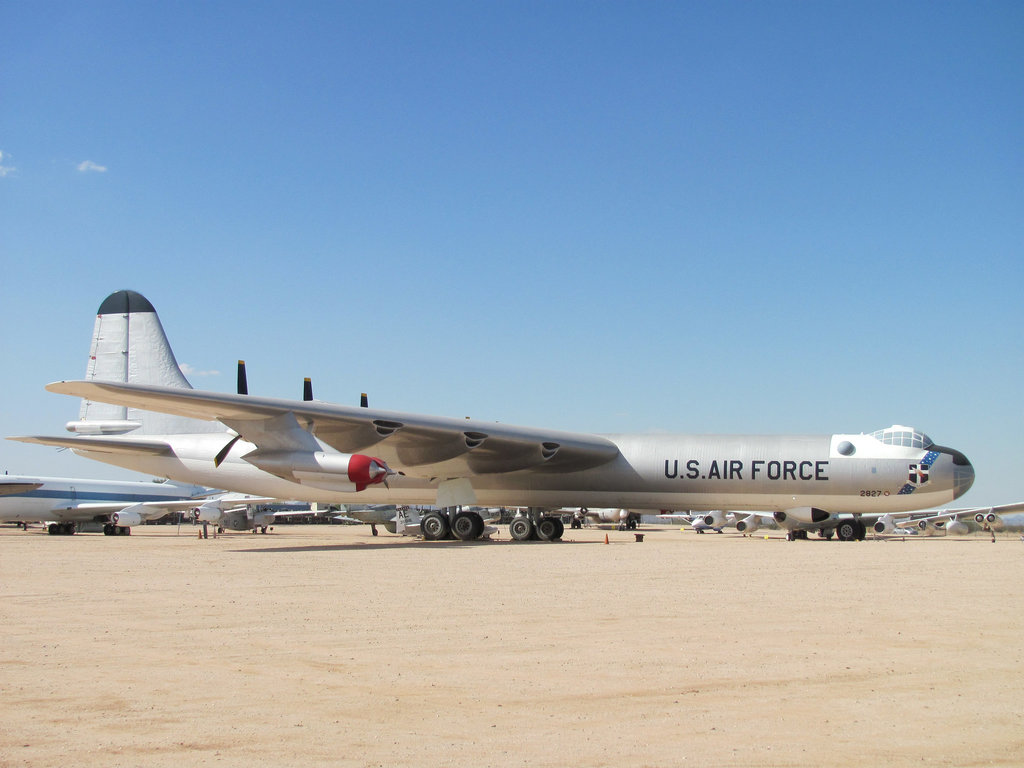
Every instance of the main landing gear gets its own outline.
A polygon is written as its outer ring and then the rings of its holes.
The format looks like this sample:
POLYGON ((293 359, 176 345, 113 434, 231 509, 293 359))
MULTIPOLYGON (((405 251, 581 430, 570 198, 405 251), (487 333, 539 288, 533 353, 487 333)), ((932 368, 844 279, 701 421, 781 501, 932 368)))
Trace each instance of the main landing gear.
POLYGON ((564 525, 560 517, 544 514, 544 509, 534 508, 529 508, 527 514, 514 517, 509 526, 509 531, 512 538, 518 541, 524 541, 532 539, 538 539, 544 541, 556 541, 561 539, 564 533, 564 525))
POLYGON ((857 519, 845 519, 840 521, 836 528, 836 536, 841 541, 863 541, 866 537, 866 527, 863 522, 857 519))
POLYGON ((424 539, 430 541, 447 539, 452 537, 465 541, 478 539, 483 533, 485 526, 484 520, 479 513, 472 511, 464 511, 460 508, 454 508, 453 513, 447 509, 429 511, 420 518, 420 529, 424 539))
POLYGON ((76 524, 73 522, 65 522, 63 523, 50 523, 48 526, 48 535, 73 535, 76 531, 76 524))

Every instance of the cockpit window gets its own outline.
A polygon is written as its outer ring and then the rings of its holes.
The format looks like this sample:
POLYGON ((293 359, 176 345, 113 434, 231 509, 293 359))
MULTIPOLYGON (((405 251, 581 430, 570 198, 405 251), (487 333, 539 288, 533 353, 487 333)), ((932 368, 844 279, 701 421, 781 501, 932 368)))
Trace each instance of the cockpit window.
POLYGON ((934 443, 928 436, 910 427, 895 425, 889 428, 873 432, 872 437, 887 445, 926 449, 934 443))

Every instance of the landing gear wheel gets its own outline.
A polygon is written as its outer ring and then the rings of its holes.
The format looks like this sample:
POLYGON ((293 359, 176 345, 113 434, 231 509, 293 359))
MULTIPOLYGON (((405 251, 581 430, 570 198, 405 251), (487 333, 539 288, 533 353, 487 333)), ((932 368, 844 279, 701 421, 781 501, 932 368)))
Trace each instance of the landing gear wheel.
POLYGON ((442 540, 448 536, 449 528, 447 520, 440 514, 436 512, 430 512, 422 517, 420 525, 423 538, 428 541, 442 540))
POLYGON ((856 540, 860 531, 857 521, 853 520, 843 520, 836 526, 836 535, 840 541, 851 541, 856 540))
POLYGON ((482 534, 484 526, 483 520, 481 516, 475 513, 469 512, 463 512, 455 515, 451 522, 451 532, 457 538, 465 541, 477 539, 482 534))
POLYGON ((525 541, 530 539, 533 534, 533 526, 528 517, 515 517, 509 525, 509 532, 513 539, 520 541, 525 541))
POLYGON ((558 532, 560 521, 552 517, 542 517, 538 523, 536 532, 539 539, 545 541, 552 541, 558 538, 558 532))

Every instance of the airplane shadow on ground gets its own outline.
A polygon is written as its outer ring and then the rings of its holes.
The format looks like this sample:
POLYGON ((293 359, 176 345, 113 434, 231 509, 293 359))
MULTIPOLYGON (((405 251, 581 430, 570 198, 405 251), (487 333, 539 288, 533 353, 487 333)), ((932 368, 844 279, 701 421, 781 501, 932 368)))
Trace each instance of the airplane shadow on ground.
POLYGON ((360 542, 341 544, 295 546, 283 547, 262 547, 236 550, 237 553, 314 552, 393 549, 397 547, 413 547, 458 548, 492 546, 528 546, 541 545, 545 546, 560 545, 574 546, 599 544, 604 545, 603 541, 569 541, 551 542, 537 541, 523 542, 512 540, 501 540, 497 541, 418 541, 387 543, 366 543, 360 542))

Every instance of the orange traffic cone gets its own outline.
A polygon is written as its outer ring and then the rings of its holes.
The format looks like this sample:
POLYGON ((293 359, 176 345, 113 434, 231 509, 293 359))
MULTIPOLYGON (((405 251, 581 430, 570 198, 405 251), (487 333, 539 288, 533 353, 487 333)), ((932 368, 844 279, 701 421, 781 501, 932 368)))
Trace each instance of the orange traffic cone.
POLYGON ((606 545, 609 544, 609 538, 607 533, 606 532, 605 538, 605 542, 604 542, 606 545))

